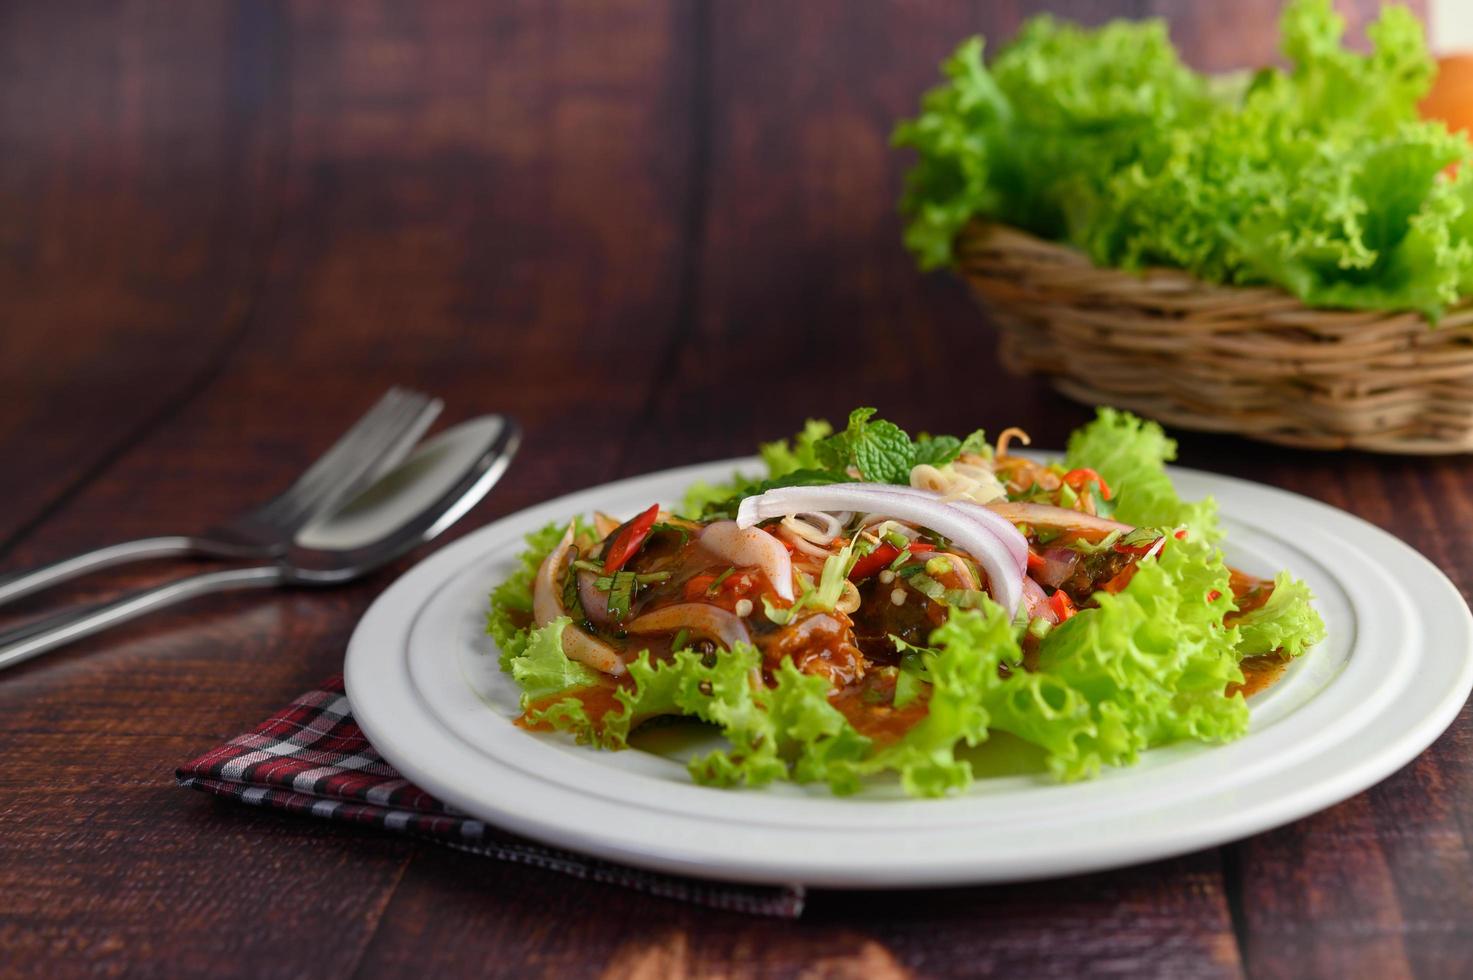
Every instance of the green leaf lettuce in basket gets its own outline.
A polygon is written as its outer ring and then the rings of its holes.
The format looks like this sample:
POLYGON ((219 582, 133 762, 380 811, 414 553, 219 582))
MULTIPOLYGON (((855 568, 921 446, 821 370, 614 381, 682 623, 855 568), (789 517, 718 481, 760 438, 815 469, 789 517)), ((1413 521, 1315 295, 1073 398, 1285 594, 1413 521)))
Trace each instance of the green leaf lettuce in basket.
POLYGON ((1281 15, 1282 51, 1292 67, 1222 78, 1198 74, 1182 64, 1161 21, 1118 21, 1090 30, 1045 16, 1034 18, 987 64, 980 37, 965 41, 942 66, 947 82, 925 95, 920 115, 897 126, 894 142, 919 152, 902 200, 907 244, 925 269, 949 264, 957 234, 974 217, 996 221, 1081 248, 1098 265, 1136 269, 1156 265, 1179 267, 1208 282, 1279 285, 1312 306, 1419 311, 1434 317, 1473 287, 1473 175, 1465 164, 1473 154, 1468 139, 1416 114, 1435 72, 1416 17, 1401 7, 1387 7, 1368 31, 1371 53, 1355 53, 1342 45, 1344 25, 1326 0, 1294 0, 1281 15))

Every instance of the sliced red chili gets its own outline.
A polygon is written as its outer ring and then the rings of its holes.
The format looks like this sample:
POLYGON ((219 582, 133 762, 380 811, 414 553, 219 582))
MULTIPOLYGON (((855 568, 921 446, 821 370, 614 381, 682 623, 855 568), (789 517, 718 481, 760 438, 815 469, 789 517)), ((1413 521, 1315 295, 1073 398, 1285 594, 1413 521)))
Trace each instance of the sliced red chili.
POLYGON ((1113 594, 1118 593, 1124 589, 1133 578, 1140 566, 1136 563, 1131 563, 1101 586, 1101 590, 1113 594))
POLYGON ((716 574, 704 573, 693 577, 687 581, 684 587, 684 596, 687 601, 697 601, 706 595, 710 587, 716 579, 716 574))
POLYGON ((1049 605, 1060 624, 1076 614, 1077 610, 1073 602, 1067 593, 1059 589, 1049 598, 1049 605))
MULTIPOLYGON (((886 543, 880 545, 872 552, 856 561, 848 576, 851 581, 861 581, 883 569, 893 562, 900 554, 900 550, 893 545, 886 543)), ((934 545, 923 541, 913 541, 907 546, 907 550, 914 553, 935 551, 934 545)))
POLYGON ((1112 500, 1112 491, 1104 479, 1094 470, 1090 468, 1076 468, 1065 473, 1062 478, 1063 482, 1076 491, 1081 491, 1091 482, 1097 484, 1104 500, 1112 500))
POLYGON ((606 573, 611 573, 619 569, 638 552, 647 538, 658 516, 659 504, 654 504, 644 512, 622 525, 611 535, 603 553, 603 568, 606 573))
POLYGON ((860 581, 876 573, 887 566, 899 555, 899 551, 895 546, 888 544, 882 544, 873 551, 857 560, 851 570, 849 576, 851 581, 860 581))
POLYGON ((1031 571, 1039 569, 1046 565, 1047 561, 1040 556, 1030 551, 1027 553, 1027 569, 1031 571))

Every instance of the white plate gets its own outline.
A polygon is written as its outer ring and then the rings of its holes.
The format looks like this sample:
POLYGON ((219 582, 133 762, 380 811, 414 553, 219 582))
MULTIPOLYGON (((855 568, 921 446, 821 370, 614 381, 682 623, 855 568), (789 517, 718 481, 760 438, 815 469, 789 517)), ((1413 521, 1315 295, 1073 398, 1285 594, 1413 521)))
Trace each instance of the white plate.
POLYGON ((896 887, 1007 881, 1084 872, 1170 856, 1221 843, 1283 824, 1347 798, 1386 777, 1429 745, 1453 719, 1473 685, 1473 620, 1460 594, 1437 568, 1402 542, 1356 517, 1298 495, 1232 478, 1177 468, 1171 474, 1185 499, 1215 495, 1222 507, 1230 563, 1259 575, 1287 568, 1312 586, 1330 638, 1293 664, 1279 683, 1253 700, 1250 733, 1228 746, 1179 745, 1148 752, 1136 767, 1107 771, 1098 779, 1063 786, 1030 774, 980 779, 966 795, 940 800, 908 800, 894 783, 879 783, 854 797, 834 798, 823 788, 783 784, 762 790, 723 790, 693 785, 680 759, 645 751, 601 752, 575 745, 562 735, 528 733, 514 726, 518 691, 496 667, 496 650, 483 632, 488 592, 509 573, 525 532, 594 508, 629 515, 655 501, 674 503, 693 480, 722 480, 748 459, 655 473, 570 495, 505 518, 431 556, 388 589, 367 612, 350 641, 344 673, 355 716, 378 751, 416 784, 471 815, 537 840, 633 865, 720 879, 843 887, 896 887))

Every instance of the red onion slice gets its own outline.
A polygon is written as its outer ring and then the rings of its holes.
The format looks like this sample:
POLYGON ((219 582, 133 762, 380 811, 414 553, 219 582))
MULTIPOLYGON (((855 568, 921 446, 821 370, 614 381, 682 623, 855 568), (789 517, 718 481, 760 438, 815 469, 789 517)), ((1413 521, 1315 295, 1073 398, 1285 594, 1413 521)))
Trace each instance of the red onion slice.
POLYGON ((1014 556, 1014 546, 1003 539, 1003 533, 1009 534, 1026 553, 1026 542, 1011 524, 1001 533, 968 510, 939 500, 934 494, 897 487, 852 483, 810 487, 791 487, 775 489, 741 501, 736 524, 747 529, 761 520, 806 511, 859 511, 881 514, 912 522, 942 534, 977 561, 986 573, 993 596, 1011 616, 1021 601, 1023 572, 1014 556))
POLYGON ((886 493, 938 501, 961 509, 989 528, 1007 548, 1020 573, 1026 572, 1028 548, 1026 541, 1010 521, 993 512, 989 507, 965 500, 946 500, 934 491, 921 488, 888 484, 862 484, 862 486, 886 493))
MULTIPOLYGON (((533 614, 536 625, 541 627, 567 614, 561 603, 561 596, 555 580, 572 544, 574 527, 570 524, 559 544, 545 558, 535 577, 533 593, 533 614)), ((621 656, 610 646, 569 623, 562 632, 561 641, 563 652, 571 659, 603 673, 617 676, 625 673, 626 667, 621 656)))
POLYGON ((1125 534, 1135 529, 1132 525, 1092 515, 1080 511, 1049 505, 1025 502, 1000 502, 987 505, 986 509, 1011 522, 1022 523, 1073 532, 1079 537, 1096 543, 1116 531, 1125 534))
POLYGON ((666 606, 640 616, 628 623, 625 629, 632 634, 675 633, 684 628, 699 636, 719 641, 728 651, 737 644, 750 642, 750 635, 741 619, 731 612, 714 605, 696 602, 666 606))
POLYGON ((1080 552, 1066 547, 1051 547, 1042 550, 1038 556, 1042 563, 1029 574, 1042 585, 1056 589, 1069 579, 1080 559, 1080 552))
POLYGON ((794 598, 791 558, 786 548, 776 538, 764 531, 731 521, 718 521, 703 528, 700 537, 700 544, 720 558, 737 567, 757 567, 762 570, 778 595, 783 599, 791 602, 794 598))
POLYGON ((1058 623, 1059 619, 1058 614, 1049 601, 1049 597, 1042 587, 1030 577, 1025 576, 1023 580, 1023 597, 1030 619, 1041 618, 1054 625, 1058 623))

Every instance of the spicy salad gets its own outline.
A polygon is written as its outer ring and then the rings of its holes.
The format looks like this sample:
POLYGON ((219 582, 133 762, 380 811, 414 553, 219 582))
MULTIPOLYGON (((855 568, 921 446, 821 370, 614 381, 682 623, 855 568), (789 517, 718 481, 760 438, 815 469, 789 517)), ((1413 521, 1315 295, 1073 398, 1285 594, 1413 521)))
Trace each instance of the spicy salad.
POLYGON ((864 407, 839 431, 813 420, 795 438, 762 446, 766 476, 692 487, 682 507, 651 506, 627 520, 598 513, 531 534, 518 570, 492 593, 488 627, 507 670, 522 688, 522 727, 563 732, 602 749, 623 749, 639 726, 676 715, 718 727, 727 747, 691 759, 689 771, 699 784, 761 786, 776 780, 825 783, 836 793, 854 792, 867 777, 893 772, 911 796, 939 796, 965 788, 974 778, 966 750, 1001 732, 1036 747, 1053 777, 1072 781, 1135 762, 1143 749, 1183 740, 1222 742, 1242 736, 1248 725, 1247 697, 1274 681, 1287 663, 1324 637, 1306 585, 1284 573, 1262 580, 1224 564, 1214 502, 1183 503, 1164 470, 1176 447, 1157 425, 1108 408, 1073 435, 1063 460, 1045 464, 1014 451, 1027 435, 1009 428, 996 437, 911 436, 864 407))

